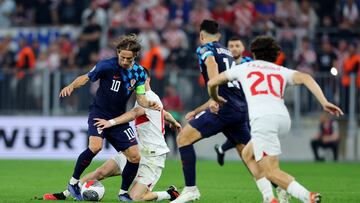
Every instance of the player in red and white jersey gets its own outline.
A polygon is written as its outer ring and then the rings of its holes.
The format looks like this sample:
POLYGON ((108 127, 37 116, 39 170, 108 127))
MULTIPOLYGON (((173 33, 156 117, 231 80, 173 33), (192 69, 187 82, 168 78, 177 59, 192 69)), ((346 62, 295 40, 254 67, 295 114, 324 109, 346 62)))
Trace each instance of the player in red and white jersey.
POLYGON ((236 80, 240 82, 244 92, 248 105, 251 130, 251 139, 244 149, 242 154, 243 159, 247 164, 256 162, 257 169, 252 171, 259 189, 263 194, 264 202, 277 202, 273 194, 270 181, 285 189, 293 196, 305 202, 315 203, 321 201, 320 193, 310 192, 296 181, 293 177, 283 171, 279 167, 279 161, 278 157, 281 153, 280 142, 278 136, 284 135, 289 132, 291 120, 287 109, 284 103, 284 90, 287 85, 298 85, 303 84, 312 92, 323 107, 325 111, 338 116, 343 114, 340 108, 327 101, 320 87, 310 75, 306 74, 273 64, 280 50, 279 46, 273 38, 266 36, 259 36, 251 44, 251 50, 254 56, 255 60, 241 65, 238 65, 220 74, 208 82, 208 90, 211 97, 216 101, 220 103, 226 103, 225 99, 218 95, 217 91, 217 87, 230 81, 236 80))
MULTIPOLYGON (((117 125, 135 120, 135 124, 137 133, 141 158, 137 175, 134 181, 135 183, 129 193, 130 198, 126 195, 120 195, 118 199, 126 201, 128 200, 143 201, 155 200, 159 201, 167 199, 173 200, 178 195, 177 191, 174 198, 167 191, 161 192, 151 192, 160 177, 165 164, 166 154, 170 151, 165 141, 164 134, 165 133, 164 126, 164 120, 168 121, 176 129, 180 130, 181 126, 169 113, 164 110, 159 111, 141 107, 137 102, 134 108, 130 111, 118 117, 108 120, 96 118, 96 122, 95 125, 101 130, 117 125)), ((148 77, 145 83, 146 97, 151 101, 157 101, 160 106, 163 106, 159 97, 150 89, 150 77, 148 77)), ((130 131, 126 133, 129 138, 136 135, 130 131)))

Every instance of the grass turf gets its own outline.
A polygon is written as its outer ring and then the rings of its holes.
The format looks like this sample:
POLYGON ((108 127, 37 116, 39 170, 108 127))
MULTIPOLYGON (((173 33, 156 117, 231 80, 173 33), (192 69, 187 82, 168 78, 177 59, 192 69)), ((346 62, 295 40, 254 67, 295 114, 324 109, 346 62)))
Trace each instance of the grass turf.
MULTIPOLYGON (((63 190, 73 170, 74 161, 52 161, 30 160, 0 160, 0 203, 30 202, 32 203, 45 201, 33 200, 34 196, 40 196, 45 193, 52 192, 58 192, 63 190)), ((356 163, 327 163, 285 162, 280 165, 284 170, 295 176, 297 180, 311 190, 321 192, 323 196, 322 200, 326 203, 337 203, 339 202, 350 203, 360 202, 360 164, 356 163)), ((240 161, 225 162, 225 166, 221 167, 214 161, 199 161, 197 165, 197 182, 202 196, 200 202, 218 203, 225 202, 235 202, 244 203, 261 202, 261 197, 252 179, 243 165, 240 161)), ((169 185, 174 184, 180 188, 183 186, 183 179, 180 162, 175 160, 168 160, 160 180, 154 190, 165 190, 169 185)), ((121 181, 121 177, 113 177, 102 181, 106 189, 106 193, 102 202, 117 202, 117 194, 121 181)), ((93 162, 86 172, 90 171, 101 165, 102 162, 93 162)), ((291 202, 301 202, 293 198, 291 202)), ((72 201, 61 201, 64 202, 74 202, 72 201)))

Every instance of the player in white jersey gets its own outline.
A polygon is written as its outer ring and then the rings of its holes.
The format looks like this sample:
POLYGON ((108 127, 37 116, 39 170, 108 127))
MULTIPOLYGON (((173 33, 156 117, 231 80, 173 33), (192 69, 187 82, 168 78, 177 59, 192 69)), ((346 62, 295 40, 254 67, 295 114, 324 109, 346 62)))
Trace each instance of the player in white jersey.
MULTIPOLYGON (((160 177, 165 164, 166 154, 170 151, 164 139, 164 119, 169 122, 172 126, 178 130, 182 129, 181 126, 169 113, 164 110, 160 111, 147 109, 141 107, 136 103, 134 108, 118 117, 108 120, 96 118, 95 126, 100 130, 135 120, 135 124, 137 132, 140 152, 141 157, 138 172, 129 194, 119 192, 119 200, 124 201, 149 201, 154 200, 158 201, 165 200, 174 200, 179 194, 174 186, 170 186, 167 191, 151 192, 160 177)), ((120 175, 126 163, 126 157, 120 153, 114 156, 93 172, 85 175, 80 181, 82 183, 94 179, 100 180, 108 177, 120 175)), ((159 102, 157 103, 162 105, 160 98, 150 89, 150 77, 148 77, 145 82, 145 93, 148 100, 159 102)), ((68 190, 61 193, 45 194, 42 199, 51 200, 60 200, 65 199, 69 194, 68 190)), ((124 133, 130 137, 134 136, 132 130, 124 133)))
POLYGON ((274 197, 269 180, 286 190, 293 196, 305 202, 317 203, 321 201, 320 193, 310 192, 301 185, 291 176, 280 169, 278 155, 281 154, 280 144, 278 136, 288 133, 290 128, 290 117, 283 99, 284 90, 287 85, 298 85, 303 84, 312 92, 323 107, 325 111, 338 116, 343 114, 340 108, 327 101, 320 87, 310 75, 282 67, 274 64, 280 48, 273 38, 265 36, 259 36, 251 44, 251 50, 255 58, 255 61, 236 66, 217 76, 208 82, 208 90, 211 97, 216 101, 220 103, 226 103, 225 99, 218 95, 217 90, 217 86, 235 80, 239 81, 244 91, 249 108, 249 113, 252 138, 243 151, 243 158, 246 164, 256 162, 257 169, 252 171, 259 189, 263 194, 264 202, 278 202, 274 197))

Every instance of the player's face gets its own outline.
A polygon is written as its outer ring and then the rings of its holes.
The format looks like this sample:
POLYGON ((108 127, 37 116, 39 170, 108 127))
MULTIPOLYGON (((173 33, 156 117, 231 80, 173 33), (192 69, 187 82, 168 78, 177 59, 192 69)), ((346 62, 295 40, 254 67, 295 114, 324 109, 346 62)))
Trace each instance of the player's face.
POLYGON ((131 51, 125 50, 122 50, 118 51, 118 62, 121 67, 128 68, 132 66, 135 58, 135 54, 131 51))
POLYGON ((228 48, 232 54, 235 59, 237 59, 241 57, 242 55, 243 50, 244 52, 244 46, 240 40, 232 40, 228 42, 228 48))

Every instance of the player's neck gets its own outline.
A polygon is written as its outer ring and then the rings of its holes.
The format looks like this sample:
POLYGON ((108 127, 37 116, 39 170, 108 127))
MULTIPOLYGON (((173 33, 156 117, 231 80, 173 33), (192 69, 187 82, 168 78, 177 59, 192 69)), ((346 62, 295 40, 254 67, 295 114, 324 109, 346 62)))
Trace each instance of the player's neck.
POLYGON ((235 59, 235 63, 238 64, 240 64, 242 59, 242 57, 238 57, 240 58, 235 59))
POLYGON ((214 38, 210 37, 205 39, 204 38, 203 44, 205 44, 213 42, 217 42, 218 41, 217 38, 214 38))

